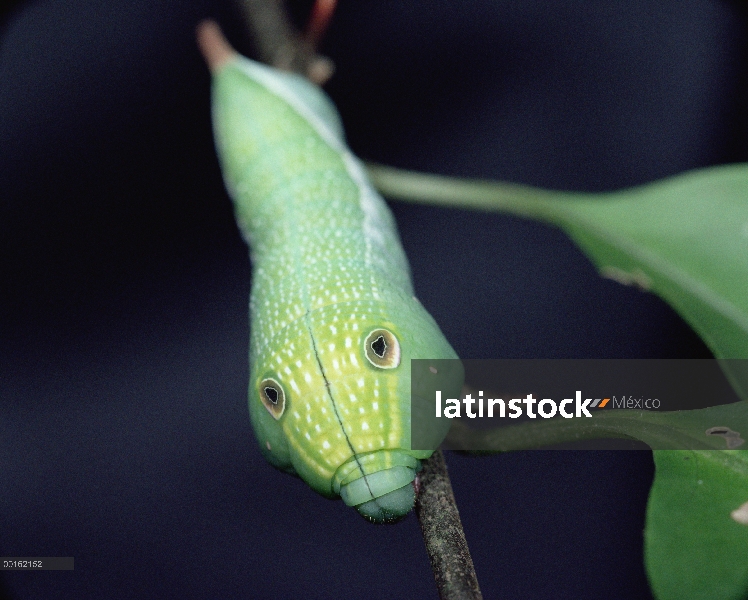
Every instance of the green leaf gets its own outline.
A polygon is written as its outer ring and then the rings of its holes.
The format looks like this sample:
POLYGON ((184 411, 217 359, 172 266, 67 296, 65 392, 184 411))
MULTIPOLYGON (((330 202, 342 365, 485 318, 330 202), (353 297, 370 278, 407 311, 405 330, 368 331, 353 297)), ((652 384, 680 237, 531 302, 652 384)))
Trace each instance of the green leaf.
MULTIPOLYGON (((748 165, 730 165, 701 170, 627 190, 601 194, 556 192, 505 183, 474 181, 420 174, 369 164, 369 171, 375 185, 387 196, 459 207, 504 212, 545 221, 559 226, 570 235, 604 275, 623 283, 639 285, 661 296, 694 328, 718 358, 748 358, 748 165)), ((731 379, 743 398, 748 398, 748 376, 730 373, 731 379)))
POLYGON ((589 439, 626 438, 643 441, 655 449, 656 474, 649 500, 645 533, 645 562, 653 591, 659 600, 720 600, 748 598, 748 450, 734 450, 746 446, 744 437, 748 432, 748 402, 740 402, 698 410, 670 412, 615 410, 593 413, 593 418, 528 422, 515 426, 483 430, 471 429, 456 420, 447 438, 448 446, 480 452, 517 450, 589 439), (656 448, 689 448, 693 450, 665 450, 656 448))
POLYGON ((605 410, 593 412, 592 418, 527 421, 518 425, 486 429, 472 429, 459 420, 454 421, 446 439, 447 446, 453 449, 475 452, 504 452, 551 446, 572 442, 609 438, 638 440, 644 442, 654 450, 686 449, 691 450, 735 450, 739 448, 748 451, 748 402, 741 401, 735 403, 688 411, 605 410))
POLYGON ((738 600, 748 597, 748 451, 656 451, 654 455, 657 472, 649 499, 645 535, 645 561, 653 592, 660 600, 738 600))
MULTIPOLYGON (((387 196, 407 200, 501 212, 542 220, 560 226, 583 250, 604 276, 653 291, 669 303, 701 336, 717 358, 748 358, 748 165, 729 165, 696 171, 632 189, 604 194, 554 192, 511 184, 431 176, 371 165, 370 174, 376 186, 387 196)), ((746 435, 745 421, 748 410, 748 377, 742 361, 723 361, 721 365, 744 401, 731 405, 678 413, 650 413, 630 411, 610 411, 582 421, 540 423, 480 432, 470 431, 456 422, 446 441, 465 447, 468 439, 484 450, 504 451, 582 439, 629 436, 646 442, 655 449, 656 475, 650 495, 645 536, 645 562, 653 591, 660 600, 737 599, 748 597, 748 450, 656 450, 665 447, 704 448, 707 423, 722 427, 730 417, 734 434, 746 435)), ((739 440, 726 434, 721 441, 731 449, 739 440)))

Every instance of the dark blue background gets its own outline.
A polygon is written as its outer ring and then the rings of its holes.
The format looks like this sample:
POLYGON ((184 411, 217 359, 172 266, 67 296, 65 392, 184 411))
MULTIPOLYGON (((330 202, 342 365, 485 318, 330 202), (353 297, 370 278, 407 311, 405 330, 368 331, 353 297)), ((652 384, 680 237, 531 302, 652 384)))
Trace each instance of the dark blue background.
MULTIPOLYGON (((218 17, 237 46, 252 51, 230 5, 218 2, 42 0, 23 4, 4 17, 0 49, 0 555, 75 556, 75 572, 1 573, 0 593, 12 598, 370 598, 437 597, 416 518, 388 527, 371 526, 341 503, 320 498, 299 481, 269 468, 255 447, 246 406, 249 264, 214 157, 209 120, 209 77, 194 43, 194 27, 201 17, 218 17)), ((736 1, 479 2, 343 0, 323 48, 338 65, 328 89, 340 108, 353 150, 367 159, 436 173, 496 178, 559 189, 608 190, 661 178, 687 169, 746 159, 746 21, 736 1)), ((554 229, 514 218, 392 203, 420 297, 461 356, 468 358, 524 358, 704 357, 709 352, 666 305, 651 295, 602 279, 562 233, 554 229)), ((642 562, 642 528, 653 466, 649 452, 558 452, 523 452, 485 459, 448 455, 453 484, 484 594, 488 598, 646 598, 648 593, 642 562)), ((301 19, 309 3, 296 7, 301 19)))

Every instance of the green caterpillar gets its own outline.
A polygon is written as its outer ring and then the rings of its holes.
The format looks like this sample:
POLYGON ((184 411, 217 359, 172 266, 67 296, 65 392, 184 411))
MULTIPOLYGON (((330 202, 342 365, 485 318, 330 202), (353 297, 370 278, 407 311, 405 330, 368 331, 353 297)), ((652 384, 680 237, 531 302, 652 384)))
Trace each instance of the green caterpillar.
POLYGON ((216 144, 227 188, 234 201, 237 221, 250 248, 252 267, 249 409, 253 426, 265 458, 278 469, 297 474, 321 495, 341 498, 373 522, 391 522, 410 512, 414 503, 413 481, 421 460, 429 457, 433 451, 411 451, 411 358, 447 359, 457 357, 432 318, 414 296, 408 266, 390 210, 368 181, 363 166, 345 145, 341 121, 331 101, 319 88, 298 76, 277 71, 236 54, 226 44, 216 26, 203 30, 201 44, 213 71, 213 119, 216 144))

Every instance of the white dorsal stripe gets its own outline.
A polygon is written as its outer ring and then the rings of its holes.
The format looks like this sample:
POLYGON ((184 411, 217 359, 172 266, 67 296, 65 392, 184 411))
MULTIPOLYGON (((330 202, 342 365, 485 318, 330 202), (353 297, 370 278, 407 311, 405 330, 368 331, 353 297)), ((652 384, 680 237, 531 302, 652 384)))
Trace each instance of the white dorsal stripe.
POLYGON ((302 117, 327 144, 341 156, 347 173, 355 183, 359 193, 358 201, 365 218, 362 224, 365 239, 367 240, 365 258, 367 266, 372 264, 372 246, 375 246, 391 260, 400 266, 407 264, 401 257, 393 254, 393 250, 386 242, 382 232, 384 224, 379 214, 378 203, 384 203, 369 181, 362 164, 348 148, 340 137, 307 104, 278 74, 268 67, 242 56, 238 56, 235 65, 268 90, 286 102, 302 117))
POLYGON ((246 73, 252 79, 263 85, 266 89, 288 103, 301 117, 305 119, 320 136, 334 149, 340 153, 350 152, 340 138, 306 103, 282 78, 279 74, 268 67, 242 56, 238 56, 235 63, 238 68, 246 73))

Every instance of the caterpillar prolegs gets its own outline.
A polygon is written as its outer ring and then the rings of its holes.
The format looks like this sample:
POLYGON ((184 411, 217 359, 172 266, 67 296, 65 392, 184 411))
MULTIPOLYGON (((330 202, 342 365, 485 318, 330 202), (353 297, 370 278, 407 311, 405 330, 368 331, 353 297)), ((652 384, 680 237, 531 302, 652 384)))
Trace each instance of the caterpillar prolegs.
POLYGON ((278 468, 298 475, 323 496, 339 497, 373 522, 390 522, 407 514, 414 505, 413 481, 421 460, 430 457, 432 450, 411 451, 411 358, 445 359, 457 357, 432 318, 414 296, 408 266, 390 210, 370 184, 360 161, 346 148, 340 119, 331 101, 319 88, 298 76, 274 70, 238 55, 228 46, 215 25, 204 24, 199 31, 200 44, 213 72, 212 110, 216 145, 227 189, 234 202, 238 224, 250 248, 253 276, 250 304, 250 362, 249 407, 253 427, 265 457, 278 468))

